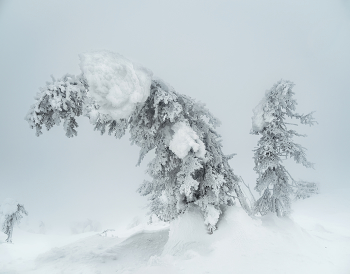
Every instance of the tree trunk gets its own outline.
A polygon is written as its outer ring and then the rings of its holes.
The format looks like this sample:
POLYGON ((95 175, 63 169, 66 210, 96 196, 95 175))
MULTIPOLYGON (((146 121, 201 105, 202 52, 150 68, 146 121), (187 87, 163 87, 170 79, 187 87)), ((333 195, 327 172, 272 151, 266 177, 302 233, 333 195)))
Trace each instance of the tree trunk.
POLYGON ((13 228, 14 222, 13 217, 12 217, 9 222, 9 226, 7 231, 8 239, 7 237, 6 242, 11 243, 12 243, 12 238, 13 228))
POLYGON ((234 189, 240 203, 242 207, 247 213, 248 215, 252 215, 252 211, 246 200, 246 199, 238 183, 234 184, 234 189))
POLYGON ((8 239, 7 237, 6 242, 11 243, 12 243, 12 237, 13 227, 12 224, 9 230, 8 239))

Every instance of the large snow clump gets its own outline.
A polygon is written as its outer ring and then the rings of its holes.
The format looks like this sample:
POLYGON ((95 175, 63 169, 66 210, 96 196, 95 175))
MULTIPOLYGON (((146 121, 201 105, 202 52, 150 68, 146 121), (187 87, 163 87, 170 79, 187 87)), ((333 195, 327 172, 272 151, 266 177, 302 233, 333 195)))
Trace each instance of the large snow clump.
POLYGON ((184 122, 177 122, 170 128, 175 132, 169 144, 169 148, 181 159, 185 158, 191 149, 194 151, 196 156, 200 158, 204 158, 206 152, 204 143, 201 141, 195 131, 188 125, 184 122))
POLYGON ((273 113, 274 115, 274 113, 273 109, 269 109, 267 105, 266 97, 264 97, 258 105, 253 109, 252 126, 252 130, 255 132, 261 132, 274 118, 273 113))
POLYGON ((282 108, 286 108, 286 104, 290 99, 293 93, 291 90, 294 85, 293 83, 289 81, 282 80, 271 89, 266 91, 264 98, 260 102, 253 110, 254 114, 252 118, 252 132, 260 132, 270 123, 275 119, 275 111, 280 105, 282 108), (270 99, 273 98, 273 100, 270 99))
MULTIPOLYGON (((96 102, 100 107, 98 110, 99 113, 110 115, 114 120, 128 118, 134 110, 137 104, 145 101, 149 95, 152 77, 153 73, 148 69, 134 63, 119 54, 106 51, 97 51, 89 53, 80 54, 80 67, 89 86, 89 94, 96 102)), ((91 114, 91 119, 96 119, 97 112, 91 114)))

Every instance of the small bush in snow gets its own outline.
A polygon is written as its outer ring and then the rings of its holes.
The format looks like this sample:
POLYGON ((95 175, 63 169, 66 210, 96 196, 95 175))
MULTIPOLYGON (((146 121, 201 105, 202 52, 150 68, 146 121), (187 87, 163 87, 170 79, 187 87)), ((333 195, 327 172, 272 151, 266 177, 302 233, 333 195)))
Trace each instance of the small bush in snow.
POLYGON ((0 208, 0 223, 2 232, 3 232, 8 236, 6 240, 6 241, 10 243, 12 242, 12 238, 13 228, 15 224, 18 224, 23 217, 23 214, 28 215, 28 213, 25 209, 23 205, 18 204, 14 199, 8 198, 3 203, 0 208))
POLYGON ((36 101, 26 117, 31 127, 36 128, 37 136, 41 134, 42 124, 48 129, 64 120, 64 128, 68 137, 76 135, 77 122, 75 118, 83 114, 88 117, 97 130, 104 134, 106 130, 117 138, 121 138, 129 128, 131 141, 141 148, 138 164, 150 150, 154 149, 156 156, 148 165, 147 173, 152 177, 152 181, 145 181, 138 190, 140 194, 149 196, 150 213, 165 221, 170 221, 187 210, 189 204, 196 204, 202 211, 209 230, 213 231, 224 206, 233 205, 234 193, 244 209, 250 211, 239 185, 240 181, 227 162, 232 156, 226 156, 222 153, 219 135, 215 129, 220 122, 200 103, 187 96, 178 93, 171 87, 160 80, 153 78, 150 70, 134 64, 118 54, 104 51, 81 55, 81 69, 83 74, 77 77, 67 75, 46 85, 36 97, 36 101))
POLYGON ((319 190, 318 185, 314 182, 298 181, 296 182, 295 183, 296 187, 295 194, 295 199, 305 199, 315 194, 318 194, 319 190))
POLYGON ((71 223, 70 227, 72 234, 77 234, 89 232, 96 232, 100 230, 101 228, 101 224, 97 221, 87 219, 83 221, 75 222, 71 223))
POLYGON ((298 182, 294 181, 282 164, 282 158, 292 158, 297 162, 308 168, 313 167, 313 164, 306 160, 305 148, 293 142, 293 136, 305 136, 287 128, 286 118, 294 118, 300 121, 300 123, 312 126, 315 122, 312 113, 301 115, 295 112, 296 100, 292 98, 294 94, 292 90, 294 85, 293 82, 281 80, 274 85, 271 89, 266 92, 265 96, 259 104, 253 111, 254 115, 252 119, 252 134, 261 135, 258 145, 254 152, 255 170, 258 175, 257 183, 255 189, 263 195, 255 202, 255 212, 259 212, 263 215, 269 212, 273 212, 280 216, 284 216, 289 214, 291 206, 291 195, 295 194, 297 198, 305 198, 318 191, 315 183, 298 182))

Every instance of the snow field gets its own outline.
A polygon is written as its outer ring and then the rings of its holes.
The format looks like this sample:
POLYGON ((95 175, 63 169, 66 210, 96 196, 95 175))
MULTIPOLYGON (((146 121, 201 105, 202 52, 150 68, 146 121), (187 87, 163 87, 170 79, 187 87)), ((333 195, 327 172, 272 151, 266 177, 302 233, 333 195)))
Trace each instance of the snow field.
POLYGON ((90 235, 90 236, 97 233, 88 233, 76 235, 62 236, 64 235, 47 235, 27 232, 15 226, 13 234, 13 244, 4 242, 7 236, 0 232, 0 274, 17 273, 27 273, 27 271, 36 267, 35 259, 37 258, 39 254, 47 252, 53 248, 58 248, 76 241, 82 238, 85 238, 90 235))
POLYGON ((231 207, 223 214, 216 231, 212 235, 207 234, 201 213, 194 206, 169 225, 156 221, 150 225, 135 219, 130 226, 123 231, 109 231, 104 234, 93 232, 67 236, 33 234, 16 228, 14 232, 14 244, 4 244, 5 235, 0 234, 0 273, 48 274, 93 273, 154 274, 193 273, 197 274, 262 273, 291 273, 345 274, 350 272, 350 237, 349 214, 350 202, 346 197, 348 189, 317 195, 311 198, 296 202, 294 212, 291 218, 278 218, 272 214, 261 217, 251 218, 239 207, 231 207))

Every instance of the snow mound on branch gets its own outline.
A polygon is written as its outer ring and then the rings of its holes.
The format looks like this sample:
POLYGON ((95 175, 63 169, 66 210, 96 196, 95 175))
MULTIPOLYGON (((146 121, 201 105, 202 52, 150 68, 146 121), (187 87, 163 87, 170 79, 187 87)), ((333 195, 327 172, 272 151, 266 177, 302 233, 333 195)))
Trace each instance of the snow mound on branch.
POLYGON ((266 125, 271 122, 274 118, 273 113, 274 113, 272 109, 269 109, 267 105, 266 98, 263 98, 257 106, 253 109, 252 126, 252 131, 255 132, 261 132, 266 125))
POLYGON ((0 211, 0 215, 7 216, 7 215, 11 215, 16 212, 18 208, 17 207, 17 201, 11 198, 8 198, 4 200, 5 201, 1 204, 0 211))
POLYGON ((204 143, 200 140, 198 136, 194 130, 184 122, 178 122, 173 125, 171 129, 174 131, 174 135, 173 135, 169 145, 170 150, 172 151, 181 159, 185 158, 191 149, 194 151, 196 156, 200 158, 204 158, 206 152, 204 143))
POLYGON ((110 115, 115 120, 128 118, 134 110, 137 104, 145 101, 149 95, 152 77, 153 73, 148 69, 134 63, 119 54, 106 51, 97 51, 89 53, 80 54, 80 67, 89 86, 89 94, 96 102, 100 107, 97 112, 110 115))

